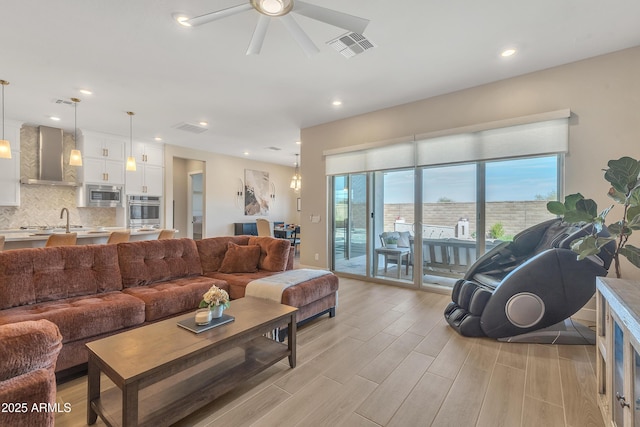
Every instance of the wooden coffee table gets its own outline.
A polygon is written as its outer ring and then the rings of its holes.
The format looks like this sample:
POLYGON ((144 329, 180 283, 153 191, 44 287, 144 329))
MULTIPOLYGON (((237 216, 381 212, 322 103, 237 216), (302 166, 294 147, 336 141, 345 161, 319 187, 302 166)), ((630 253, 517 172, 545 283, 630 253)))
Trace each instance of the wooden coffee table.
POLYGON ((196 334, 177 325, 177 321, 194 316, 193 312, 88 343, 89 356, 88 371, 87 424, 94 424, 99 416, 108 426, 159 426, 174 423, 287 356, 292 369, 296 363, 296 308, 261 299, 247 297, 231 302, 231 307, 224 312, 236 318, 233 322, 196 334), (288 331, 288 342, 283 344, 262 335, 286 324, 288 331), (102 372, 117 386, 103 391, 99 386, 102 372))

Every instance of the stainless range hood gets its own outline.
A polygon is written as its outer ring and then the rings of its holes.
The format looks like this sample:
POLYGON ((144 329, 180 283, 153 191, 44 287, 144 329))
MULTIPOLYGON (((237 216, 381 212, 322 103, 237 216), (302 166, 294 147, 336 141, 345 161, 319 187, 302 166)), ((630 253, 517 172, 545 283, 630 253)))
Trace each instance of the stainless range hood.
POLYGON ((37 164, 38 162, 38 175, 36 179, 22 179, 21 183, 25 184, 38 185, 77 186, 75 182, 64 181, 63 172, 63 130, 61 129, 44 126, 40 126, 39 129, 37 164))

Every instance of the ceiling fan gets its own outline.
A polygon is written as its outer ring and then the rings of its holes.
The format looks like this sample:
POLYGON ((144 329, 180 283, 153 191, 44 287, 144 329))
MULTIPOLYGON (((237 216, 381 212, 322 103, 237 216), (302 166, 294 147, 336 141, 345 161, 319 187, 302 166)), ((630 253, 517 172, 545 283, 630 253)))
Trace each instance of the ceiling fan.
POLYGON ((260 13, 259 19, 248 47, 246 54, 259 54, 263 44, 269 24, 273 18, 278 18, 308 56, 318 53, 320 51, 306 33, 294 19, 291 13, 296 13, 300 15, 360 34, 363 33, 368 24, 369 20, 334 10, 300 1, 295 0, 250 0, 246 3, 190 18, 182 16, 176 17, 177 21, 184 26, 197 26, 253 9, 260 13))

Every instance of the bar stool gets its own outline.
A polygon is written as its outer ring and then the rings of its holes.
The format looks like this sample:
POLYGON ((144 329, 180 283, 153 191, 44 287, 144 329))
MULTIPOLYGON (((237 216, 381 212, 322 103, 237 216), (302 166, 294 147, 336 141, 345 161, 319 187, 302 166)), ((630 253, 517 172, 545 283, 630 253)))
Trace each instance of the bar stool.
POLYGON ((45 247, 60 246, 75 245, 77 240, 77 232, 67 233, 51 234, 46 242, 45 247))
POLYGON ((158 240, 166 239, 170 239, 174 238, 175 230, 169 229, 164 229, 162 230, 161 230, 158 236, 158 240))
POLYGON ((107 244, 114 244, 128 242, 130 238, 130 230, 126 230, 128 231, 115 231, 111 232, 107 242, 107 244))

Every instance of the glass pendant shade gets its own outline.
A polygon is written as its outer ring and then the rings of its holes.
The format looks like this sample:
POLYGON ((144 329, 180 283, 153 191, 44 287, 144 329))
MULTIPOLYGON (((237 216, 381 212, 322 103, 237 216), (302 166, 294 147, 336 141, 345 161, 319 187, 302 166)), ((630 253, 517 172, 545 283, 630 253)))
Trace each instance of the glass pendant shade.
POLYGON ((130 155, 127 159, 126 166, 126 171, 132 171, 130 172, 136 171, 137 167, 136 166, 136 161, 134 156, 133 155, 132 131, 132 119, 135 114, 134 112, 127 112, 130 118, 130 155))
MULTIPOLYGON (((80 150, 76 149, 72 149, 70 153, 69 166, 82 166, 82 158, 80 150)), ((74 143, 77 146, 77 105, 81 100, 77 98, 71 98, 71 100, 74 104, 74 143)))
POLYGON ((0 140, 0 158, 8 159, 12 159, 10 142, 5 139, 4 130, 4 87, 10 83, 4 80, 0 80, 0 84, 2 87, 2 97, 1 101, 2 107, 2 137, 0 140))
POLYGON ((10 143, 8 140, 0 140, 0 158, 8 159, 12 159, 10 143))
POLYGON ((299 168, 299 164, 297 160, 299 155, 300 154, 296 154, 295 172, 290 183, 290 188, 296 190, 296 191, 301 189, 301 178, 299 168))
POLYGON ((70 156, 69 165, 74 166, 82 166, 82 158, 80 150, 74 149, 72 150, 71 151, 70 156))
POLYGON ((136 171, 136 162, 135 157, 131 156, 130 155, 127 159, 126 166, 126 170, 129 171, 136 171))

